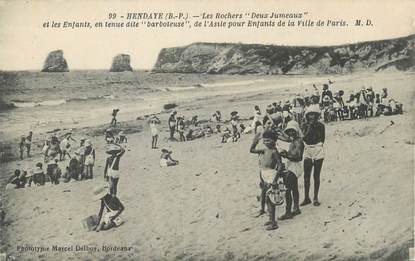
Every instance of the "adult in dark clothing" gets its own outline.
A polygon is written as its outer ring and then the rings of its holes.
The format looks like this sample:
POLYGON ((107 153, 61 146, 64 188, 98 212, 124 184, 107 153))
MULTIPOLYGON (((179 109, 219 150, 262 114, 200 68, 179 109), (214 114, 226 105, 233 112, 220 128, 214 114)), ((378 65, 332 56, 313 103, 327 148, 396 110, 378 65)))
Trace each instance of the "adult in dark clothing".
POLYGON ((319 206, 318 194, 320 185, 320 174, 324 158, 324 150, 323 145, 325 141, 325 126, 321 122, 317 121, 321 114, 319 109, 314 107, 310 107, 305 114, 306 121, 303 126, 303 132, 304 136, 303 140, 305 145, 303 159, 304 157, 304 180, 305 196, 304 201, 300 204, 303 206, 311 203, 309 193, 311 173, 314 167, 313 180, 314 178, 314 193, 313 202, 314 206, 319 206))
POLYGON ((176 122, 176 117, 175 117, 177 113, 176 111, 173 111, 168 120, 168 123, 170 131, 170 139, 174 139, 175 129, 176 131, 176 126, 177 120, 176 122))
POLYGON ((327 84, 323 84, 323 90, 321 96, 321 101, 323 101, 324 97, 327 96, 331 99, 329 100, 333 100, 333 96, 331 91, 329 90, 329 86, 327 84))

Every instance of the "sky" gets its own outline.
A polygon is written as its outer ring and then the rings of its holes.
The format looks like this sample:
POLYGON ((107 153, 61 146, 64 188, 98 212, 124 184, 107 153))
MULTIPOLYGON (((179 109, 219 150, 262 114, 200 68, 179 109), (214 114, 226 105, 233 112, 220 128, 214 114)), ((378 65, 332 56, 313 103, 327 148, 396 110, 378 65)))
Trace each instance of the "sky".
MULTIPOLYGON (((146 1, 140 0, 126 1, 36 0, 31 1, 13 0, 0 0, 0 70, 41 70, 48 52, 62 48, 70 69, 109 69, 114 56, 121 53, 130 54, 132 67, 136 69, 151 69, 155 63, 159 52, 162 48, 187 45, 194 42, 223 42, 286 45, 332 45, 393 38, 415 34, 415 1, 408 0, 388 1, 377 0, 359 1, 351 0, 325 1, 286 1, 256 0, 250 1, 236 0, 166 1, 158 0, 146 1), (214 14, 218 12, 225 13, 306 13, 305 18, 312 20, 343 20, 352 25, 356 19, 372 20, 373 26, 354 26, 342 27, 338 26, 312 27, 240 28, 231 29, 225 28, 186 28, 174 29, 141 27, 137 28, 94 28, 79 29, 42 27, 45 22, 78 22, 89 21, 93 24, 98 21, 129 21, 119 17, 130 12, 182 12, 191 15, 200 15, 204 12, 214 14), (109 19, 109 13, 116 13, 117 19, 113 20, 109 19)), ((196 20, 191 20, 191 25, 196 20)))

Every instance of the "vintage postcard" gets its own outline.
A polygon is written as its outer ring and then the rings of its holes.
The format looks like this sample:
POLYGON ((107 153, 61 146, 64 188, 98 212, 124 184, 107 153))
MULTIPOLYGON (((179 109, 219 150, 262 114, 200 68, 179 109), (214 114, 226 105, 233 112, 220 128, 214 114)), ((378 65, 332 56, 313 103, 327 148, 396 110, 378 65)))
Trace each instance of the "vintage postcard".
POLYGON ((354 260, 399 261, 414 260, 414 185, 415 1, 345 1, 212 0, 130 1, 0 0, 0 260, 322 260, 354 260))

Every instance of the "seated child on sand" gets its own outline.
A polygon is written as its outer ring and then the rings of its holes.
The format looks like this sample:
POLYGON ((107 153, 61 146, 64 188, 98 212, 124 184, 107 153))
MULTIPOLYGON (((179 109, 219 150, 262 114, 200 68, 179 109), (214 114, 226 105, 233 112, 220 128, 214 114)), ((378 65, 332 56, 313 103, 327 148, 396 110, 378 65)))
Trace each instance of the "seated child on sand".
POLYGON ((162 149, 161 151, 162 153, 160 157, 160 166, 163 167, 174 166, 179 164, 179 161, 175 160, 171 157, 172 151, 170 151, 166 149, 162 149))
POLYGON ((35 168, 33 171, 32 179, 30 180, 29 185, 30 187, 32 182, 37 186, 45 185, 46 179, 45 175, 42 168, 43 166, 41 162, 37 163, 35 168))
POLYGON ((13 172, 15 173, 9 178, 7 182, 6 189, 10 187, 17 188, 15 189, 24 187, 24 183, 22 187, 21 172, 19 169, 17 169, 13 172))
POLYGON ((107 230, 111 228, 116 227, 122 224, 122 220, 119 216, 125 209, 123 205, 118 198, 114 195, 109 194, 108 188, 104 186, 99 186, 94 189, 94 193, 93 198, 94 201, 100 200, 101 202, 100 209, 98 215, 98 220, 97 225, 92 229, 97 232, 101 230, 107 230))
POLYGON ((260 164, 260 176, 261 198, 261 209, 258 217, 265 214, 265 204, 266 202, 269 214, 269 221, 263 224, 267 226, 266 230, 274 230, 278 228, 276 217, 276 205, 282 204, 280 194, 277 188, 277 179, 282 170, 281 156, 276 148, 277 135, 271 130, 267 129, 262 133, 257 133, 254 138, 250 151, 252 153, 258 154, 260 158, 259 162, 260 164), (256 147, 261 139, 262 138, 265 149, 257 149, 256 147))

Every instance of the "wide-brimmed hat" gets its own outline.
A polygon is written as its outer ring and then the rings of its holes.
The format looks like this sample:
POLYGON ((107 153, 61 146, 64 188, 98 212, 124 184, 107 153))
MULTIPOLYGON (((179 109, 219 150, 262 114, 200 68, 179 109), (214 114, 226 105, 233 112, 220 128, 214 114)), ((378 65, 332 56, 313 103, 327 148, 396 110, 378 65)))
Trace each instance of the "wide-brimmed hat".
POLYGON ((122 149, 118 146, 114 144, 108 144, 106 147, 106 153, 109 154, 113 154, 117 152, 120 152, 121 150, 122 149))
POLYGON ((38 174, 42 174, 43 172, 43 170, 39 167, 35 167, 33 171, 34 176, 35 175, 38 174))
POLYGON ((168 149, 163 148, 161 151, 163 153, 171 154, 173 152, 168 150, 168 149))
POLYGON ((297 121, 293 120, 290 120, 287 124, 286 128, 284 129, 284 133, 288 134, 287 133, 287 131, 291 129, 292 130, 296 131, 297 135, 301 137, 303 136, 302 132, 297 121))
POLYGON ((310 106, 309 106, 305 112, 304 117, 307 118, 307 115, 311 113, 314 113, 318 115, 319 117, 321 114, 321 112, 318 105, 312 105, 310 106))
POLYGON ((90 140, 85 140, 85 145, 86 147, 91 146, 92 146, 92 144, 90 140))
POLYGON ((25 178, 26 177, 28 178, 34 175, 34 170, 32 169, 27 169, 26 174, 25 178))
POLYGON ((231 114, 231 116, 235 116, 239 114, 238 113, 237 111, 233 111, 229 114, 231 114))
POLYGON ((95 201, 99 200, 106 196, 108 193, 108 187, 106 186, 100 185, 102 186, 96 186, 93 191, 93 193, 92 200, 95 201))

